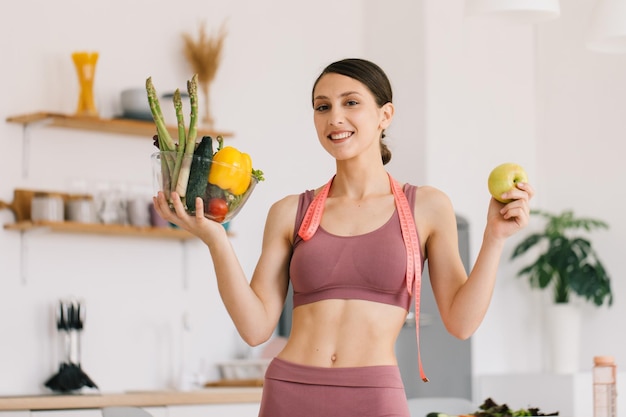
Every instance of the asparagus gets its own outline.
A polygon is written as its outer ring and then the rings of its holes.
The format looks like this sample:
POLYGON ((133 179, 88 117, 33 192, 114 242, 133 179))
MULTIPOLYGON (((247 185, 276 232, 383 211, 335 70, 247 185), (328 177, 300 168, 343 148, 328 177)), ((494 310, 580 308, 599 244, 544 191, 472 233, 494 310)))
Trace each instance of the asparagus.
POLYGON ((188 154, 193 154, 195 147, 195 143, 197 134, 198 104, 198 75, 194 74, 191 80, 187 82, 187 86, 190 100, 191 111, 190 112, 190 122, 188 136, 188 143, 185 152, 188 154))
POLYGON ((169 192, 176 191, 184 203, 191 168, 191 164, 196 145, 198 118, 198 75, 194 75, 187 83, 191 107, 189 129, 186 133, 180 92, 177 88, 174 94, 174 105, 177 119, 178 137, 178 145, 174 142, 166 126, 154 85, 150 76, 146 81, 146 86, 151 112, 157 128, 157 138, 159 149, 163 151, 175 152, 176 157, 169 157, 164 154, 162 156, 162 172, 164 177, 172 179, 168 187, 163 189, 169 192))
MULTIPOLYGON (((176 145, 172 139, 165 123, 156 91, 151 78, 149 76, 146 81, 146 86, 147 96, 152 115, 157 128, 157 138, 160 151, 176 151, 176 145)), ((171 161, 165 154, 162 154, 161 162, 162 168, 162 173, 164 178, 172 178, 176 171, 175 168, 175 161, 171 161)), ((164 191, 167 191, 167 196, 169 199, 169 191, 174 186, 170 185, 169 189, 164 187, 164 191)))
POLYGON ((172 139, 166 126, 157 95, 156 90, 152 82, 151 77, 146 80, 146 87, 149 105, 157 128, 158 139, 159 143, 159 149, 162 151, 176 151, 176 145, 172 139))
MULTIPOLYGON (((179 144, 179 153, 184 146, 184 155, 176 185, 176 191, 184 201, 185 196, 190 173, 191 165, 196 144, 198 111, 197 86, 197 74, 194 74, 191 80, 187 81, 187 87, 189 95, 191 108, 190 115, 189 130, 186 139, 186 143, 183 145, 179 144)), ((181 125, 182 115, 177 113, 179 122, 178 127, 180 133, 182 128, 184 135, 184 124, 181 125)))
POLYGON ((183 184, 179 183, 180 174, 183 166, 185 163, 184 153, 186 140, 186 136, 183 112, 182 111, 182 102, 179 89, 176 89, 174 94, 173 101, 177 120, 178 134, 178 148, 174 173, 172 177, 172 191, 175 191, 179 193, 182 199, 185 194, 187 180, 186 179, 183 190, 183 184))

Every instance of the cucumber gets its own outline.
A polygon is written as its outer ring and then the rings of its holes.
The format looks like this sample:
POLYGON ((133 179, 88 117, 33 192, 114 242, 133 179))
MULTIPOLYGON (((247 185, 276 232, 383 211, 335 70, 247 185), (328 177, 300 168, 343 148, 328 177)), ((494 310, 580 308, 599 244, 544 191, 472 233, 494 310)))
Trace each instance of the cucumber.
POLYGON ((208 182, 207 180, 213 155, 213 139, 209 136, 204 136, 197 147, 194 151, 186 192, 186 204, 190 212, 195 212, 195 201, 197 197, 204 197, 208 182))

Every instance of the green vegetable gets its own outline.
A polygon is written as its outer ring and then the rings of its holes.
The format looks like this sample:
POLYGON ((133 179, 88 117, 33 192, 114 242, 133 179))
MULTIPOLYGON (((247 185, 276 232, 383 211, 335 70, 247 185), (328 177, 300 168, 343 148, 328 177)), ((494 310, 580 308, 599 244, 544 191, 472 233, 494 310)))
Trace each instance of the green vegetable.
POLYGON ((477 417, 511 417, 534 416, 559 416, 559 411, 547 414, 540 411, 539 408, 533 408, 514 410, 509 408, 507 404, 498 404, 490 398, 487 398, 482 405, 479 406, 479 410, 471 415, 477 417))
MULTIPOLYGON (((183 152, 187 158, 183 158, 183 163, 182 163, 177 181, 176 190, 180 197, 184 201, 191 168, 191 163, 190 158, 194 153, 196 145, 197 129, 197 115, 198 111, 197 94, 197 74, 194 74, 191 80, 187 82, 188 91, 189 95, 191 108, 189 128, 186 139, 186 143, 183 143, 179 137, 179 152, 183 152)), ((179 132, 182 130, 182 137, 184 137, 184 123, 182 113, 182 103, 179 110, 177 106, 177 116, 179 132)), ((178 97, 180 101, 180 93, 178 97)))
POLYGON ((261 170, 256 169, 252 169, 252 175, 256 178, 258 182, 264 181, 265 180, 263 171, 261 170))
POLYGON ((164 190, 168 196, 172 191, 176 191, 184 203, 191 169, 191 162, 196 146, 198 111, 197 86, 198 78, 196 73, 191 80, 187 82, 187 86, 190 98, 191 108, 189 131, 185 133, 185 127, 180 92, 177 88, 173 99, 176 112, 178 132, 178 143, 174 142, 167 128, 161 109, 156 91, 150 76, 146 81, 146 90, 151 111, 157 130, 157 143, 161 152, 174 152, 175 156, 162 155, 162 172, 164 176, 171 179, 170 188, 164 190))
POLYGON ((213 147, 212 143, 213 139, 209 136, 204 136, 201 140, 193 155, 193 160, 191 163, 189 179, 186 191, 186 204, 189 210, 194 211, 196 197, 204 197, 208 183, 207 179, 209 172, 213 155, 213 147))
MULTIPOLYGON (((157 130, 157 138, 158 146, 161 151, 176 151, 176 145, 172 139, 167 129, 154 85, 150 76, 146 81, 146 86, 147 96, 149 104, 157 130)), ((176 173, 175 161, 163 157, 161 160, 163 175, 172 177, 172 174, 176 173)), ((176 182, 171 185, 175 186, 176 182)))
POLYGON ((148 100, 150 107, 157 129, 159 149, 162 151, 176 151, 176 145, 172 139, 167 129, 155 88, 150 77, 146 81, 146 87, 148 100))
POLYGON ((182 188, 183 184, 179 184, 179 180, 182 164, 183 166, 185 144, 186 142, 186 136, 184 120, 182 109, 182 101, 179 89, 176 90, 173 96, 173 101, 177 120, 178 134, 178 143, 176 159, 174 170, 174 174, 171 179, 172 185, 181 196, 185 196, 185 189, 182 188))
POLYGON ((191 80, 187 82, 187 86, 189 95, 191 109, 190 114, 190 122, 189 129, 187 137, 188 141, 188 145, 186 146, 185 151, 190 156, 194 151, 194 146, 189 145, 190 142, 195 144, 197 133, 198 107, 198 93, 197 89, 198 85, 198 75, 194 74, 191 80))

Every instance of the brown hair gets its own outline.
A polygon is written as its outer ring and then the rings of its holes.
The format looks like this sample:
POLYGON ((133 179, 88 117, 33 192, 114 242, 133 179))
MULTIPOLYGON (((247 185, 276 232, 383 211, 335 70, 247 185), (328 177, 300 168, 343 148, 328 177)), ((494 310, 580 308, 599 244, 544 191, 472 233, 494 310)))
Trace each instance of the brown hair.
MULTIPOLYGON (((313 86, 313 91, 322 77, 327 74, 334 73, 346 76, 354 79, 365 85, 373 95, 378 106, 381 107, 387 103, 392 102, 392 90, 390 82, 384 71, 377 65, 372 62, 363 59, 351 58, 334 62, 327 66, 318 77, 313 86)), ((383 129, 380 140, 380 147, 383 164, 387 164, 391 159, 392 154, 385 142, 384 143, 385 133, 383 129)), ((312 98, 314 93, 312 91, 312 98)))

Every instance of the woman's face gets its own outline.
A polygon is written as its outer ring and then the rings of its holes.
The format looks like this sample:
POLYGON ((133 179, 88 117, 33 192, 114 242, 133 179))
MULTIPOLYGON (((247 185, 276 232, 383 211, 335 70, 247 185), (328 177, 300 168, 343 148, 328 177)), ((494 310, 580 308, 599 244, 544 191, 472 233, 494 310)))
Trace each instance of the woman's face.
POLYGON ((330 73, 323 76, 318 82, 313 93, 314 122, 320 143, 332 155, 339 160, 347 160, 358 156, 365 152, 373 153, 380 160, 380 148, 379 141, 383 130, 389 126, 393 113, 393 106, 390 102, 379 108, 372 93, 364 84, 352 78, 340 74, 330 73))

